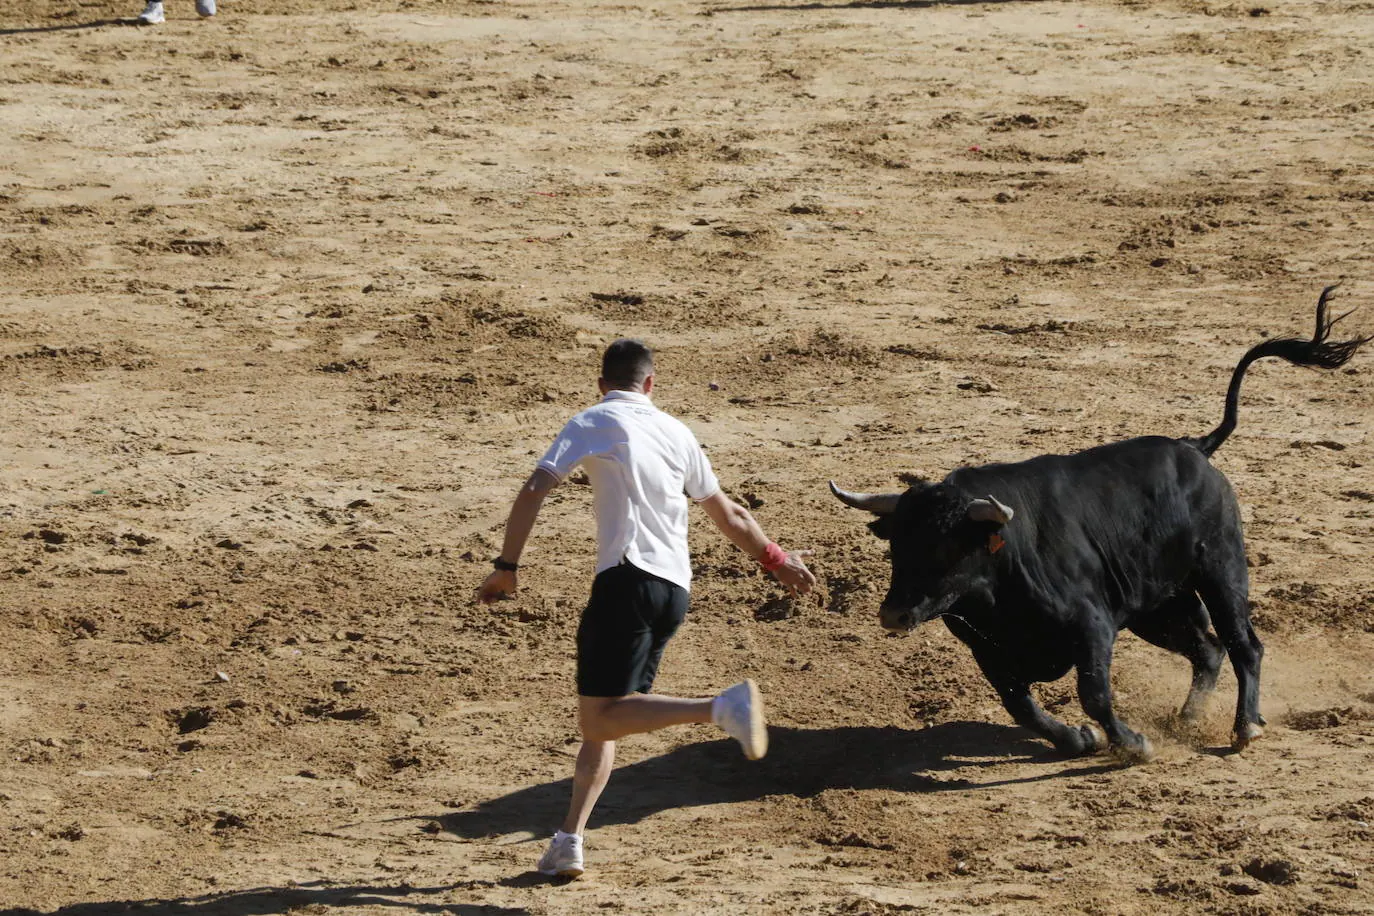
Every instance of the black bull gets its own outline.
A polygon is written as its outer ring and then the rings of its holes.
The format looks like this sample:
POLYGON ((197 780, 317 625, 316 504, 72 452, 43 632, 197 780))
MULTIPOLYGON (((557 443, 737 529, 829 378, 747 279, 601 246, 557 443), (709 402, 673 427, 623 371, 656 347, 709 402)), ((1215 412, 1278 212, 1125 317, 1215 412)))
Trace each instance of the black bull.
POLYGON ((1326 308, 1331 286, 1319 298, 1315 336, 1269 340, 1249 349, 1233 371, 1221 425, 1202 438, 1142 437, 1066 455, 1047 455, 1016 463, 959 468, 937 483, 919 483, 901 494, 852 494, 830 484, 838 499, 879 516, 869 527, 890 545, 893 578, 880 610, 881 624, 891 630, 907 630, 938 616, 967 645, 1014 720, 1072 756, 1100 751, 1102 737, 1089 724, 1074 728, 1048 715, 1031 696, 1030 683, 1056 680, 1076 666, 1080 701, 1087 714, 1101 725, 1113 751, 1130 762, 1151 757, 1149 742, 1113 713, 1110 668, 1116 635, 1122 628, 1191 660, 1194 677, 1180 715, 1195 719, 1216 683, 1225 648, 1239 681, 1233 745, 1239 750, 1263 733, 1257 688, 1263 647, 1249 620, 1247 565, 1239 506, 1229 482, 1208 460, 1235 428, 1239 391, 1246 369, 1257 359, 1274 356, 1302 366, 1332 369, 1345 364, 1370 337, 1330 343, 1326 308))

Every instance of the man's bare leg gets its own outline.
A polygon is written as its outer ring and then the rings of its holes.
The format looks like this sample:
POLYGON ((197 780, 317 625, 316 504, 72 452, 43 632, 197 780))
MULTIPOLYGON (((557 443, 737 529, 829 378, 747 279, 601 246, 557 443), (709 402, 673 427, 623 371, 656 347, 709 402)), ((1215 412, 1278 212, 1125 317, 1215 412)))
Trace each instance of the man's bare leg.
POLYGON ((584 739, 595 741, 613 741, 628 735, 649 732, 673 725, 711 722, 712 699, 685 699, 637 693, 621 697, 579 697, 579 723, 584 739))
POLYGON ((565 832, 581 835, 592 810, 607 783, 614 764, 616 739, 629 735, 646 732, 677 724, 711 722, 711 699, 683 699, 642 694, 635 694, 623 697, 579 697, 579 720, 584 739, 578 754, 569 809, 561 829, 565 832))
POLYGON ((767 735, 756 685, 748 679, 709 699, 687 699, 635 694, 619 697, 579 697, 579 721, 583 738, 576 762, 572 795, 565 819, 539 863, 538 870, 547 875, 574 878, 584 873, 582 836, 592 811, 609 780, 614 765, 616 740, 626 735, 653 731, 670 725, 713 722, 741 743, 749 759, 761 758, 767 749, 767 735))
POLYGON ((584 832, 587 821, 593 808, 607 784, 613 768, 615 753, 615 741, 584 741, 578 754, 573 782, 573 789, 569 809, 561 828, 563 832, 580 835, 584 832))

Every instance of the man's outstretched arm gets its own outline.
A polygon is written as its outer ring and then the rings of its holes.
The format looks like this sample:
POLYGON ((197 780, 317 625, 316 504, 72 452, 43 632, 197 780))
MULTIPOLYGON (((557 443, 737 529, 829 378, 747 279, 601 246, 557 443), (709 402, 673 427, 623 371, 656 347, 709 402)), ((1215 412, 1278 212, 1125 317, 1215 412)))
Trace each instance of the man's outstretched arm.
POLYGON ((816 582, 814 575, 805 566, 802 558, 812 556, 812 551, 783 552, 768 539, 749 510, 726 497, 723 492, 719 491, 699 503, 717 527, 729 540, 754 559, 764 564, 776 579, 794 595, 803 595, 809 592, 816 582))
MULTIPOLYGON (((531 532, 545 497, 552 488, 558 485, 559 481, 554 475, 542 469, 536 469, 522 486, 514 501, 507 521, 500 558, 511 565, 517 564, 531 532)), ((517 588, 517 576, 514 570, 497 569, 491 573, 478 589, 477 598, 481 603, 490 603, 500 598, 513 595, 517 588)))

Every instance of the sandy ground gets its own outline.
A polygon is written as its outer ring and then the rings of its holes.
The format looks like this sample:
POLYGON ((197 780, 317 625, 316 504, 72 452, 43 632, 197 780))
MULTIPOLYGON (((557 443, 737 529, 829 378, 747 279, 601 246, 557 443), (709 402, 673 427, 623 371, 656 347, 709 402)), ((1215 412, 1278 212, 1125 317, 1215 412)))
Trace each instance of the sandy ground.
MULTIPOLYGON (((1374 331, 1374 10, 1368 2, 1296 0, 1266 7, 1195 2, 720 2, 224 0, 214 21, 173 0, 163 27, 130 28, 138 0, 3 0, 0 20, 0 909, 49 913, 827 913, 1374 913, 1373 366, 1368 352, 1334 374, 1260 363, 1247 379, 1238 431, 1216 457, 1246 506, 1256 622, 1268 646, 1261 697, 1270 732, 1240 756, 1226 750, 1235 683, 1229 669, 1203 726, 1178 727, 1188 665, 1127 635, 1114 668, 1120 709, 1162 749, 1157 762, 1121 770, 1108 759, 1065 760, 1012 724, 964 650, 938 623, 889 639, 875 621, 887 561, 858 514, 832 501, 825 480, 868 491, 900 487, 898 475, 1081 448, 1133 434, 1201 435, 1218 421, 1230 367, 1264 335, 1308 333, 1318 292, 1337 279, 1355 330, 1374 331), (693 425, 726 485, 785 546, 817 548, 818 597, 791 603, 697 516, 694 610, 663 664, 662 691, 703 696, 747 674, 770 698, 774 749, 755 765, 706 727, 631 738, 588 839, 590 873, 565 887, 530 872, 565 803, 575 745, 572 638, 594 560, 588 486, 569 483, 546 504, 517 600, 482 610, 472 604, 515 488, 567 415, 592 402, 599 349, 619 334, 643 335, 660 349, 658 402, 693 425)), ((1039 690, 1058 715, 1083 720, 1068 680, 1039 690)))

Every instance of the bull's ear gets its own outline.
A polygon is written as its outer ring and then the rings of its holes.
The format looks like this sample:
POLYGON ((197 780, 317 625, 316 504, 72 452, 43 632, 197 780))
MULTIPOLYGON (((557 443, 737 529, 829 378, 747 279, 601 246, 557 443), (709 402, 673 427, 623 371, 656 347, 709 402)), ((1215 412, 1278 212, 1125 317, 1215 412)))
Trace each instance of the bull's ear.
POLYGON ((871 532, 880 539, 887 541, 891 541, 894 522, 893 518, 889 515, 884 515, 877 518, 868 525, 871 532))
POLYGON ((966 515, 971 520, 981 522, 990 522, 1000 527, 1010 522, 1014 515, 1014 509, 1002 503, 989 494, 986 498, 973 499, 966 508, 966 515))

